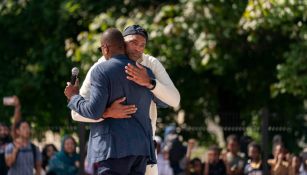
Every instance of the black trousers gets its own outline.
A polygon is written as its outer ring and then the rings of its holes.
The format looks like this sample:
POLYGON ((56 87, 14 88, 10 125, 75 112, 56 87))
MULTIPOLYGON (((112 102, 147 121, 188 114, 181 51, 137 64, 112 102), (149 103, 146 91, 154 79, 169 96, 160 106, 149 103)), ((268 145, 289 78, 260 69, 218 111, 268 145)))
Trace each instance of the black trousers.
POLYGON ((95 164, 95 174, 100 175, 144 175, 146 170, 147 161, 147 157, 143 156, 126 156, 128 157, 120 158, 112 158, 99 162, 95 164))

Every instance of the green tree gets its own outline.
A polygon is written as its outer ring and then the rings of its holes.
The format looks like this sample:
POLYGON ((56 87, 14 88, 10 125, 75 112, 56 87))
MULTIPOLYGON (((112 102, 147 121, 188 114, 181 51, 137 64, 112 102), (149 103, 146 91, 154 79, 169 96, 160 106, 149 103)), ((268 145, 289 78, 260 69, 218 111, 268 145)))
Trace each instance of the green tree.
MULTIPOLYGON (((137 23, 149 31, 150 39, 146 51, 158 58, 164 65, 181 93, 182 98, 180 108, 176 111, 171 109, 161 110, 159 115, 161 124, 166 124, 174 121, 178 111, 185 111, 185 123, 182 128, 190 126, 204 127, 206 118, 219 116, 221 126, 238 125, 249 128, 247 133, 254 132, 249 129, 260 124, 259 110, 266 106, 271 112, 270 124, 276 126, 289 126, 290 130, 283 133, 292 149, 297 146, 296 142, 306 133, 305 105, 306 79, 306 29, 307 2, 299 0, 286 1, 274 0, 253 0, 249 1, 221 0, 210 0, 148 1, 143 0, 131 1, 110 1, 94 2, 87 0, 74 1, 70 0, 60 1, 13 1, 8 0, 0 5, 0 30, 3 37, 0 42, 1 60, 1 87, 0 95, 16 94, 21 97, 24 115, 40 126, 70 124, 69 115, 63 92, 65 81, 69 79, 71 66, 78 65, 82 69, 81 79, 90 67, 101 56, 98 51, 100 34, 109 27, 116 27, 122 30, 129 25, 137 23), (232 120, 234 115, 239 120, 232 120)), ((214 140, 204 129, 197 132, 184 132, 185 137, 197 137, 205 142, 214 140)), ((6 109, 0 108, 1 113, 8 113, 6 109)), ((251 133, 256 137, 260 135, 251 133)))
MULTIPOLYGON (((299 61, 290 55, 301 53, 301 61, 304 55, 299 50, 304 50, 304 46, 292 37, 294 33, 301 33, 296 29, 298 24, 302 26, 305 20, 304 16, 306 5, 299 1, 286 2, 272 1, 251 1, 247 2, 229 1, 202 1, 196 0, 184 1, 175 4, 164 3, 157 7, 151 6, 145 9, 137 8, 123 15, 117 11, 126 7, 111 8, 97 15, 89 25, 88 29, 79 34, 77 44, 72 42, 73 46, 80 44, 80 47, 70 47, 68 51, 71 55, 73 60, 81 62, 81 67, 86 71, 99 56, 96 49, 99 45, 99 36, 106 28, 114 26, 122 30, 128 25, 136 23, 141 25, 150 32, 150 40, 148 44, 147 52, 159 58, 167 68, 170 74, 181 93, 182 99, 180 109, 185 111, 186 125, 191 126, 204 126, 206 117, 211 117, 219 114, 222 125, 237 124, 237 120, 232 121, 228 119, 232 114, 240 116, 239 125, 248 126, 254 123, 253 115, 257 118, 259 110, 263 107, 268 107, 272 113, 270 123, 275 126, 288 126, 288 122, 297 129, 292 128, 285 136, 294 134, 296 139, 300 139, 304 132, 301 128, 305 127, 303 115, 304 111, 302 94, 295 95, 290 86, 306 84, 303 78, 297 82, 288 82, 288 87, 283 86, 283 81, 287 81, 296 75, 285 74, 288 66, 295 72, 301 69, 293 68, 292 61, 299 61), (299 5, 300 11, 294 11, 299 5)), ((168 123, 174 121, 174 111, 166 110, 160 114, 163 123, 168 123)), ((204 132, 190 133, 186 136, 197 136, 205 140, 208 135, 204 132)), ((305 66, 300 61, 296 65, 305 70, 305 66)), ((304 91, 302 86, 296 86, 298 91, 304 91)))

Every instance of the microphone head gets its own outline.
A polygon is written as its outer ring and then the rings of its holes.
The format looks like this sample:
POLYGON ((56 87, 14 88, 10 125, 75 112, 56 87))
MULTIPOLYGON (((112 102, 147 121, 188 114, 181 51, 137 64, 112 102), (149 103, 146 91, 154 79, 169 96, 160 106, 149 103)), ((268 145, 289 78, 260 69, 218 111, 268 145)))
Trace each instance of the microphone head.
POLYGON ((73 76, 77 76, 79 73, 79 69, 76 67, 74 67, 74 69, 73 67, 71 71, 73 76))

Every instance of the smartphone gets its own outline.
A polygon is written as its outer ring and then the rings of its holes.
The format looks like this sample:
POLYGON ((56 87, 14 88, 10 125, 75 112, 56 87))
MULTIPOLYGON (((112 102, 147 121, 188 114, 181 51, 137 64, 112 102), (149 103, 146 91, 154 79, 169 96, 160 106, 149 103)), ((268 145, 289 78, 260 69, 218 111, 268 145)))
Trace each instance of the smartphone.
POLYGON ((12 97, 4 97, 3 100, 3 105, 8 106, 13 106, 15 102, 15 99, 12 97))

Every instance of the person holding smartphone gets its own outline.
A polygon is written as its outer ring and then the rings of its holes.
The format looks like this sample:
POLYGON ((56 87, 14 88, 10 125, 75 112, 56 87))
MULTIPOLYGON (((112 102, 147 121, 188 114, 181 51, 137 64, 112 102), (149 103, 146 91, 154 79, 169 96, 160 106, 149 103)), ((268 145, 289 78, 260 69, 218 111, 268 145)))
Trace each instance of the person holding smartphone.
MULTIPOLYGON (((12 142, 12 138, 10 134, 10 131, 9 126, 4 123, 1 123, 0 121, 0 175, 6 175, 8 171, 8 167, 6 166, 5 159, 5 150, 7 145, 11 142, 12 142)), ((20 111, 21 107, 20 102, 18 97, 14 95, 15 96, 4 97, 3 100, 3 105, 6 106, 13 106, 14 108, 13 122, 14 122, 12 126, 12 135, 16 124, 16 122, 20 120, 21 116, 21 112, 20 111)))

